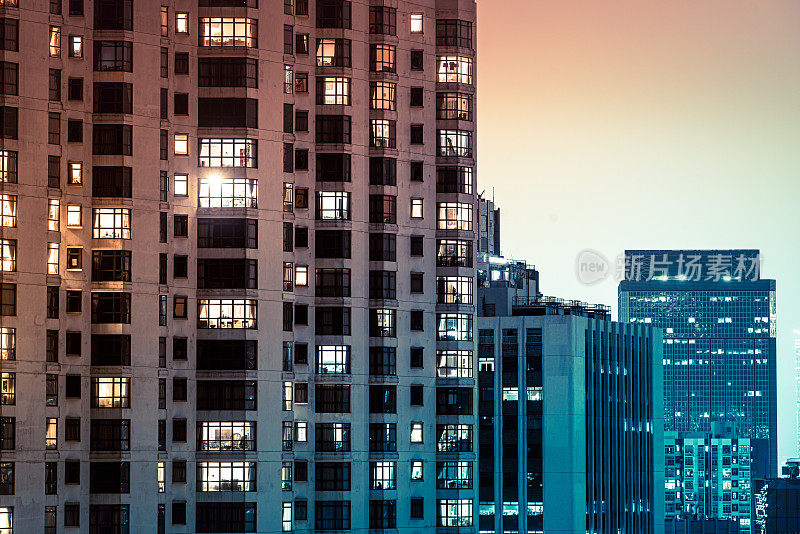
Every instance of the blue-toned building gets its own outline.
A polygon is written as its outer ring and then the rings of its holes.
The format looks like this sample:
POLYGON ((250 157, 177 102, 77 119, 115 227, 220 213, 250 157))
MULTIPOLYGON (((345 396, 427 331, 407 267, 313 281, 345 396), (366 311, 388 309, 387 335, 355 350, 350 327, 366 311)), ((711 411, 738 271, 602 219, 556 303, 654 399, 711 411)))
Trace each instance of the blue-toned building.
MULTIPOLYGON (((759 250, 628 250, 625 255, 625 278, 619 285, 619 322, 658 326, 663 330, 664 430, 682 436, 713 435, 714 425, 722 424, 733 429, 732 439, 749 440, 751 454, 750 471, 753 480, 773 477, 777 469, 776 402, 776 309, 774 280, 761 279, 759 250)), ((667 491, 666 510, 668 518, 683 518, 702 510, 705 517, 721 519, 739 519, 740 532, 750 532, 752 525, 752 505, 746 518, 732 508, 735 501, 753 503, 752 495, 742 500, 740 493, 750 488, 715 487, 712 479, 708 489, 702 492, 700 502, 687 502, 685 485, 688 469, 666 464, 666 478, 676 480, 675 488, 667 491)))

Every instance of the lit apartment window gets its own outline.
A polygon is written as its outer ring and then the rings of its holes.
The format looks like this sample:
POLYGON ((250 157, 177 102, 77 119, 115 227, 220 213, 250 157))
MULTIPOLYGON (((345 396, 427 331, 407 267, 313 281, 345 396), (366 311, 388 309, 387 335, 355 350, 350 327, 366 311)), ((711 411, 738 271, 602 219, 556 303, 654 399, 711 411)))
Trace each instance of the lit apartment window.
POLYGON ((325 39, 317 39, 317 47, 316 58, 317 66, 324 67, 351 67, 351 41, 348 39, 323 38, 325 39))
POLYGON ((410 428, 410 443, 423 443, 423 422, 412 422, 410 428))
POLYGON ((473 335, 473 316, 469 314, 455 313, 441 313, 437 315, 437 341, 472 341, 473 335))
POLYGON ((257 167, 257 141, 252 139, 232 139, 210 138, 201 138, 199 141, 199 158, 198 163, 200 167, 236 167, 253 168, 257 167))
POLYGON ((204 492, 243 492, 256 491, 257 466, 256 462, 228 461, 197 462, 197 491, 204 492))
POLYGON ((307 433, 308 423, 305 421, 295 421, 295 442, 307 442, 307 433))
POLYGON ((161 36, 164 37, 168 36, 168 6, 161 6, 160 16, 161 36))
POLYGON ((293 502, 282 502, 282 532, 292 532, 292 512, 293 502))
MULTIPOLYGON (((0 534, 13 534, 14 530, 14 522, 13 517, 14 507, 3 506, 5 507, 0 507, 0 534)), ((12 5, 16 5, 15 1, 12 5)))
POLYGON ((225 178, 214 175, 210 175, 199 180, 199 207, 234 207, 257 208, 257 180, 245 178, 225 178))
POLYGON ((396 121, 385 119, 370 119, 370 146, 380 148, 396 148, 396 121))
POLYGON ((410 33, 415 34, 419 34, 423 33, 423 22, 424 22, 422 13, 411 13, 410 16, 410 33))
POLYGON ((57 26, 50 26, 49 53, 50 57, 61 57, 61 28, 57 26))
POLYGON ((3 194, 0 197, 0 226, 5 227, 17 227, 17 195, 3 194))
POLYGON ((410 479, 413 481, 420 481, 424 480, 423 460, 411 460, 411 468, 410 479))
POLYGON ((411 199, 411 218, 423 218, 424 214, 423 205, 423 199, 417 198, 415 199, 411 199))
POLYGON ((370 109, 381 110, 396 111, 396 83, 392 82, 378 81, 380 82, 370 82, 370 109))
POLYGON ((291 411, 293 406, 293 385, 291 381, 283 381, 282 398, 282 407, 283 411, 291 411))
POLYGON ((47 271, 48 275, 59 275, 59 243, 47 243, 47 271))
POLYGON ((461 56, 443 56, 437 58, 437 70, 438 72, 437 81, 441 83, 455 83, 472 84, 472 58, 461 56))
POLYGON ((93 239, 131 239, 131 227, 130 223, 131 211, 129 208, 97 208, 93 210, 93 239))
POLYGON ((292 183, 288 182, 284 182, 283 187, 283 212, 292 212, 294 208, 294 188, 292 183))
POLYGON ((71 35, 69 38, 69 57, 76 58, 83 58, 83 40, 82 36, 77 36, 71 35))
POLYGON ((0 182, 13 183, 17 183, 18 177, 17 168, 18 154, 16 151, 4 150, 0 150, 0 182))
POLYGON ((308 266, 302 266, 298 265, 295 269, 295 286, 308 287, 308 266))
POLYGON ((48 199, 48 230, 53 231, 60 231, 60 199, 48 199))
POLYGON ((188 140, 188 134, 184 134, 176 133, 174 139, 174 151, 175 155, 189 155, 188 140))
POLYGON ((283 262, 283 291, 293 291, 293 277, 294 271, 292 262, 283 262))
POLYGON ((284 65, 284 93, 288 94, 292 94, 294 86, 294 73, 292 65, 284 65))
POLYGON ((316 374, 350 374, 350 345, 318 345, 316 348, 316 374))
POLYGON ((176 173, 174 176, 174 195, 177 196, 184 197, 188 196, 188 174, 179 173, 181 174, 176 173))
POLYGON ((392 308, 378 308, 370 310, 370 316, 369 333, 370 337, 396 337, 397 310, 392 308))
POLYGON ((164 493, 166 490, 166 461, 159 461, 157 464, 157 471, 158 493, 164 493))
POLYGON ((68 185, 81 185, 83 181, 82 178, 82 162, 68 162, 68 185))
MULTIPOLYGON (((16 373, 11 373, 3 372, 0 378, 0 404, 5 405, 14 405, 16 402, 15 391, 16 379, 15 381, 16 373)), ((0 480, 2 480, 1 476, 0 480)))
POLYGON ((370 490, 391 490, 396 489, 397 485, 396 461, 376 461, 369 464, 370 471, 370 490))
POLYGON ((46 435, 45 446, 46 450, 56 450, 58 446, 57 433, 57 428, 58 418, 46 418, 46 435))
POLYGON ((472 351, 466 350, 437 350, 437 376, 441 378, 473 378, 472 359, 473 355, 472 351))
POLYGON ((460 130, 438 129, 437 150, 437 155, 445 157, 464 157, 468 158, 472 157, 472 132, 468 130, 460 130))
POLYGON ((439 92, 437 95, 437 119, 444 120, 459 120, 472 121, 472 98, 469 94, 454 92, 439 92))
POLYGON ((130 408, 130 377, 91 377, 91 404, 93 408, 130 408))
POLYGON ((317 220, 350 220, 350 193, 346 192, 326 191, 317 191, 316 216, 317 220))
POLYGON ((439 304, 473 304, 473 279, 470 277, 456 276, 439 276, 437 279, 437 299, 439 304))
POLYGON ((68 247, 66 257, 66 266, 67 270, 74 270, 78 271, 82 270, 82 261, 83 249, 79 247, 68 247))
POLYGON ((342 77, 317 77, 317 105, 350 105, 350 78, 342 77))
POLYGON ((178 33, 189 33, 189 13, 176 13, 175 32, 178 33))
POLYGON ((241 421, 214 421, 198 423, 198 450, 203 451, 250 451, 255 450, 256 440, 256 423, 241 421))
POLYGON ((17 241, 12 239, 0 239, 0 271, 5 272, 12 272, 16 271, 16 263, 17 241))
POLYGON ((213 17, 213 18, 200 18, 201 42, 201 46, 218 47, 257 47, 257 20, 249 18, 225 18, 213 17))
POLYGON ((468 527, 472 525, 473 517, 473 504, 472 499, 437 499, 437 527, 468 527))
POLYGON ((441 230, 462 230, 471 231, 473 226, 472 222, 473 208, 473 204, 452 202, 442 202, 437 204, 437 228, 441 230))
POLYGON ((257 301, 250 299, 198 299, 198 328, 219 329, 253 329, 257 327, 257 301))
POLYGON ((392 73, 396 72, 396 46, 387 44, 370 44, 370 70, 373 72, 387 72, 392 73))
POLYGON ((82 225, 82 209, 81 205, 68 205, 67 208, 67 224, 66 222, 68 228, 80 228, 82 225))

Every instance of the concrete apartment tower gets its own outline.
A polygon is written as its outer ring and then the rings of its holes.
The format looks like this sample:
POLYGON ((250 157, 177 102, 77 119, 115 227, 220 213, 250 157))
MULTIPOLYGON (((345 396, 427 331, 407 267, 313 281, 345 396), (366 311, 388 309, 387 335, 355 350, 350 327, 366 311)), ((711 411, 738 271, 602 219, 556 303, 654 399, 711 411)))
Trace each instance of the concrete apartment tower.
POLYGON ((0 319, 2 402, 0 409, 0 533, 256 532, 391 531, 472 533, 476 523, 473 375, 476 8, 474 0, 282 0, 0 0, 0 185, 2 189, 0 319))

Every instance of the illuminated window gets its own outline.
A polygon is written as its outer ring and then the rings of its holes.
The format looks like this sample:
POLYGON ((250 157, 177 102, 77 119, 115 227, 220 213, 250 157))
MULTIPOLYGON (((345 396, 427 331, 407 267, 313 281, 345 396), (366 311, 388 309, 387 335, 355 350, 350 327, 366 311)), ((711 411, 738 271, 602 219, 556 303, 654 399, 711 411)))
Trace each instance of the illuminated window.
POLYGON ((473 504, 472 499, 437 499, 437 526, 442 527, 468 527, 472 525, 473 519, 473 504))
POLYGON ((471 131, 465 130, 448 130, 438 129, 437 150, 437 155, 445 157, 472 157, 472 139, 473 135, 471 131))
POLYGON ((288 182, 284 182, 283 187, 283 212, 292 212, 294 207, 293 183, 288 182))
POLYGON ((164 37, 168 36, 168 6, 161 6, 160 13, 160 18, 161 36, 164 37))
POLYGON ((48 275, 59 275, 59 243, 47 243, 47 271, 48 275))
POLYGON ((131 227, 130 223, 131 211, 129 208, 97 208, 93 210, 93 239, 131 239, 131 227))
POLYGON ((376 461, 370 463, 370 490, 394 490, 397 486, 396 461, 376 461))
POLYGON ((197 491, 204 492, 241 492, 256 491, 257 466, 256 462, 228 461, 197 462, 197 491))
POLYGON ((316 374, 350 374, 350 345, 318 345, 316 348, 316 374))
POLYGON ((437 95, 437 119, 442 120, 459 120, 472 121, 472 98, 469 94, 454 92, 439 92, 437 95))
POLYGON ((370 147, 385 148, 396 148, 396 121, 385 119, 370 119, 370 147))
POLYGON ((437 350, 437 376, 441 378, 473 378, 473 363, 472 365, 473 353, 469 350, 437 350))
POLYGON ((396 326, 397 310, 392 308, 378 308, 369 310, 369 333, 370 337, 396 337, 396 326))
POLYGON ((283 262, 283 291, 293 291, 293 279, 294 271, 292 262, 283 262))
POLYGON ((224 178, 219 176, 212 175, 199 179, 199 207, 234 207, 257 208, 257 180, 244 178, 224 178))
POLYGON ((423 443, 423 422, 412 422, 410 430, 410 443, 423 443))
POLYGON ((293 65, 284 65, 284 93, 288 94, 292 94, 294 86, 293 65))
POLYGON ((164 493, 166 489, 166 462, 160 460, 157 465, 158 493, 164 493))
POLYGON ((437 301, 441 304, 473 304, 473 279, 470 277, 456 276, 439 276, 437 279, 437 301))
POLYGON ((61 53, 61 28, 57 26, 50 26, 49 53, 50 57, 60 57, 61 53))
POLYGON ((11 373, 3 372, 0 378, 0 404, 5 405, 14 405, 16 400, 15 395, 15 373, 11 373))
POLYGON ((346 192, 326 191, 317 191, 316 216, 316 220, 350 220, 350 193, 346 192))
POLYGON ((16 263, 17 241, 12 239, 0 239, 0 271, 5 272, 12 272, 16 271, 16 263))
POLYGON ((198 427, 198 450, 203 451, 250 451, 255 450, 256 438, 256 422, 239 421, 225 421, 199 422, 198 427))
POLYGON ((174 176, 174 195, 184 197, 188 196, 188 174, 177 174, 177 172, 174 176))
POLYGON ((284 381, 282 391, 282 407, 283 411, 291 411, 293 404, 293 386, 292 382, 288 381, 284 381))
POLYGON ((83 40, 82 36, 75 36, 73 35, 69 37, 69 57, 76 58, 83 58, 83 40))
POLYGON ((292 532, 292 512, 293 502, 282 502, 282 532, 292 532))
POLYGON ((175 32, 178 33, 189 33, 189 13, 176 13, 175 32))
POLYGON ((46 418, 46 435, 45 446, 46 450, 56 450, 58 445, 57 436, 57 426, 58 418, 46 418))
POLYGON ((253 329, 257 327, 257 301, 250 299, 198 299, 198 328, 209 329, 253 329))
POLYGON ((297 286, 308 287, 308 266, 301 266, 297 265, 295 269, 295 285, 297 286))
POLYGON ((174 151, 175 155, 188 155, 189 151, 188 144, 188 134, 182 134, 176 133, 174 140, 174 151))
POLYGON ((17 227, 17 195, 3 194, 0 197, 0 226, 5 227, 17 227))
POLYGON ((377 110, 387 110, 392 111, 396 110, 396 83, 392 82, 378 81, 380 82, 370 82, 370 108, 377 110))
POLYGON ((415 34, 419 34, 423 33, 423 13, 411 13, 410 16, 410 33, 415 34))
POLYGON ((0 150, 0 182, 17 183, 17 168, 18 154, 16 151, 4 150, 0 150))
POLYGON ((351 41, 348 39, 323 38, 325 39, 317 39, 317 51, 316 56, 317 66, 324 67, 351 67, 351 41))
POLYGON ((444 56, 437 58, 437 70, 438 72, 437 81, 441 83, 455 83, 472 84, 472 58, 460 56, 444 56))
POLYGON ((370 70, 373 72, 387 72, 392 73, 396 72, 396 45, 380 44, 372 44, 370 47, 370 70))
POLYGON ((257 167, 257 141, 252 139, 232 139, 210 138, 201 138, 199 141, 199 159, 198 163, 200 167, 234 167, 253 168, 257 167))
POLYGON ((295 421, 295 442, 307 442, 307 431, 308 423, 305 421, 295 421))
POLYGON ((68 185, 80 185, 83 183, 82 176, 82 162, 68 162, 68 185))
POLYGON ((441 313, 437 315, 437 341, 472 341, 473 337, 473 316, 469 314, 453 313, 441 313))
POLYGON ((411 199, 411 218, 423 218, 423 199, 411 199))
POLYGON ((437 203, 437 228, 443 230, 461 230, 472 231, 472 225, 473 205, 468 203, 446 202, 437 203))
POLYGON ((67 205, 67 227, 80 228, 82 225, 82 212, 81 205, 67 205))
POLYGON ((91 404, 93 408, 130 408, 130 377, 91 377, 91 404))
POLYGON ((410 479, 413 481, 420 481, 424 479, 423 462, 422 460, 411 460, 411 470, 410 479))
MULTIPOLYGON (((13 534, 14 530, 14 524, 13 517, 14 507, 0 507, 0 534, 13 534)), ((16 5, 15 1, 12 5, 16 5)), ((5 1, 9 3, 9 0, 5 1)), ((8 3, 5 5, 9 5, 8 3)))
POLYGON ((350 105, 350 78, 340 77, 317 77, 317 105, 350 105))
POLYGON ((249 18, 223 18, 216 17, 212 18, 200 18, 201 40, 201 46, 218 47, 257 47, 257 20, 249 18))
POLYGON ((53 231, 59 231, 60 227, 60 199, 48 199, 48 230, 53 231))

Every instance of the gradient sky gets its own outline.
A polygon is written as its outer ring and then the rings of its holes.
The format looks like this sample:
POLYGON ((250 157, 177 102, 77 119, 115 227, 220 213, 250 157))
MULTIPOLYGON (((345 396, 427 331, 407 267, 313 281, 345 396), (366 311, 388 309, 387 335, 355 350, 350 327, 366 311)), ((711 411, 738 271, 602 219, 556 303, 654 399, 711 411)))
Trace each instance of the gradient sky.
POLYGON ((617 282, 610 279, 593 286, 582 285, 575 275, 575 258, 582 249, 595 249, 613 261, 627 248, 760 248, 763 254, 762 276, 778 279, 778 403, 779 461, 797 454, 793 342, 792 329, 800 329, 800 178, 800 3, 795 0, 718 0, 657 2, 653 0, 478 0, 478 126, 479 188, 494 196, 501 210, 502 248, 505 256, 528 260, 540 269, 543 293, 611 305, 617 313, 617 282))

